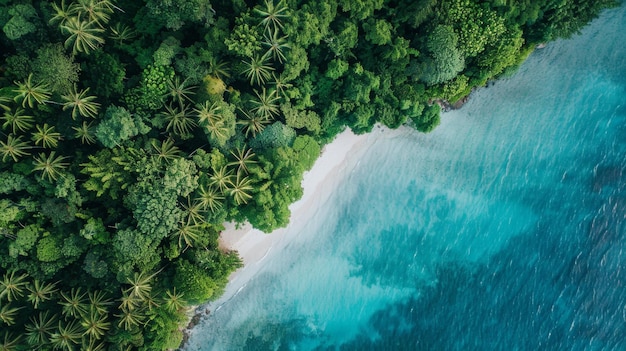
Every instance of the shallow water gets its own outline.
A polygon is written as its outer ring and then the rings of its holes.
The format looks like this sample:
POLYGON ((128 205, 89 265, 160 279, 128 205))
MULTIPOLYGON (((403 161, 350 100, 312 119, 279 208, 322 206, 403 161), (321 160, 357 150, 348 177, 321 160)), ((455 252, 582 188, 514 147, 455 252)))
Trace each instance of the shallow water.
POLYGON ((626 350, 626 267, 626 178, 626 48, 626 8, 609 11, 575 38, 555 43, 533 54, 516 75, 476 93, 462 110, 445 114, 441 127, 426 136, 407 129, 376 140, 335 193, 302 232, 295 233, 285 248, 268 256, 259 272, 236 296, 211 306, 211 315, 195 328, 186 350, 626 350))

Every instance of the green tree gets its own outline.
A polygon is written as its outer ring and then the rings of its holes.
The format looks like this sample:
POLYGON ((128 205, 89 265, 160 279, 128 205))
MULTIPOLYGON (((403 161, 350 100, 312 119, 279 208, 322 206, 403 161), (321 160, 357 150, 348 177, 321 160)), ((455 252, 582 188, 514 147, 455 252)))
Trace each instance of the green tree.
POLYGON ((32 346, 36 347, 48 343, 51 335, 55 330, 55 326, 57 322, 57 315, 51 314, 49 310, 44 310, 46 311, 39 312, 36 317, 32 315, 29 319, 30 322, 25 325, 25 334, 27 343, 32 346))
POLYGON ((254 107, 249 111, 260 116, 267 119, 271 119, 279 113, 279 106, 278 102, 280 99, 277 94, 276 90, 272 90, 269 92, 263 87, 260 94, 256 89, 255 92, 256 98, 249 101, 254 107))
POLYGON ((266 117, 251 112, 249 113, 245 111, 240 109, 240 111, 245 117, 241 120, 237 121, 237 124, 243 125, 243 131, 246 137, 250 136, 254 137, 264 129, 266 125, 270 123, 270 120, 266 117))
POLYGON ((271 56, 274 60, 278 60, 282 64, 286 59, 284 52, 291 47, 287 40, 287 35, 283 36, 279 36, 279 31, 276 29, 268 33, 267 30, 264 34, 263 40, 261 44, 266 47, 266 51, 265 56, 271 56))
POLYGON ((59 349, 63 350, 72 351, 75 349, 75 345, 78 345, 84 332, 83 329, 77 320, 72 320, 66 323, 59 321, 58 326, 55 332, 51 334, 50 339, 50 343, 54 349, 59 349))
POLYGON ((8 15, 11 16, 2 29, 6 36, 11 40, 17 40, 31 33, 33 33, 38 29, 34 22, 37 17, 36 9, 30 4, 15 4, 8 9, 8 15))
POLYGON ((186 25, 193 23, 198 23, 207 28, 213 21, 213 10, 209 2, 200 0, 186 0, 182 1, 164 0, 147 0, 146 3, 150 20, 160 24, 171 30, 177 30, 186 25))
POLYGON ((239 147, 230 151, 231 155, 235 158, 232 162, 228 163, 228 166, 237 166, 237 174, 242 173, 248 174, 250 166, 259 162, 255 160, 255 153, 249 148, 243 147, 239 147))
POLYGON ((100 104, 94 101, 96 97, 87 95, 89 88, 79 91, 78 92, 75 85, 71 88, 70 88, 67 94, 61 96, 63 103, 63 110, 71 109, 71 117, 75 120, 78 114, 79 116, 96 118, 100 104))
POLYGON ((71 317, 76 318, 80 318, 87 313, 89 305, 86 297, 86 293, 82 292, 82 290, 79 286, 78 288, 72 288, 69 293, 62 291, 60 292, 61 298, 58 302, 62 309, 62 315, 67 318, 71 317))
POLYGON ((164 301, 164 305, 167 310, 171 312, 178 312, 183 311, 187 303, 183 298, 184 294, 176 291, 176 287, 174 287, 172 291, 168 290, 166 291, 166 295, 163 299, 164 301))
MULTIPOLYGON (((212 186, 205 187, 204 185, 200 185, 198 191, 198 195, 195 199, 201 206, 205 211, 210 210, 211 212, 215 212, 221 208, 222 208, 224 199, 223 193, 216 187, 212 186)), ((224 187, 227 185, 224 183, 224 187)))
POLYGON ((425 61, 420 78, 428 84, 438 84, 449 80, 455 77, 458 73, 462 71, 465 66, 465 62, 462 54, 457 47, 458 41, 458 37, 451 26, 439 25, 428 35, 427 42, 427 47, 431 57, 425 61))
POLYGON ((99 142, 107 148, 113 148, 122 142, 136 136, 140 131, 131 114, 123 107, 119 107, 112 105, 106 109, 104 120, 97 125, 95 135, 99 142))
POLYGON ((384 20, 378 20, 370 19, 363 24, 363 28, 366 34, 365 39, 376 45, 383 45, 391 43, 392 39, 392 33, 393 29, 391 23, 384 20))
POLYGON ((269 56, 265 55, 261 57, 256 56, 251 58, 247 61, 243 61, 243 69, 242 74, 245 75, 250 82, 250 84, 262 85, 271 78, 271 73, 274 69, 268 62, 268 57, 269 56))
POLYGON ((27 298, 30 303, 31 302, 34 308, 38 310, 39 304, 40 304, 46 301, 50 301, 58 290, 56 287, 56 283, 51 283, 43 282, 35 278, 32 283, 25 288, 29 291, 27 298))
POLYGON ((66 55, 61 44, 48 44, 37 50, 37 56, 32 64, 33 76, 36 81, 48 84, 51 92, 62 94, 70 91, 71 87, 77 83, 79 79, 80 65, 74 62, 74 58, 66 55))
POLYGON ((17 107, 13 113, 9 110, 5 111, 3 115, 0 119, 4 121, 2 127, 6 129, 10 127, 12 133, 24 132, 33 127, 34 117, 25 113, 24 109, 17 107))
POLYGON ((96 129, 93 124, 95 122, 89 122, 83 121, 79 127, 71 127, 74 131, 74 138, 80 139, 81 143, 87 145, 94 144, 96 141, 95 133, 96 129))
POLYGON ((2 322, 8 326, 15 325, 16 323, 16 317, 18 317, 18 312, 24 307, 14 307, 12 304, 8 303, 9 304, 4 304, 0 309, 0 322, 2 322))
POLYGON ((41 178, 44 179, 44 178, 51 182, 55 180, 60 176, 62 171, 70 164, 64 161, 68 158, 65 156, 56 156, 53 150, 47 157, 44 153, 40 153, 39 155, 34 157, 33 162, 34 167, 32 171, 41 171, 41 178))
POLYGON ((193 85, 190 85, 188 79, 186 79, 181 82, 179 77, 175 76, 177 77, 167 79, 167 84, 168 92, 166 96, 172 98, 173 101, 178 103, 181 108, 184 106, 185 102, 193 102, 190 96, 194 95, 196 93, 194 91, 197 87, 193 85))
POLYGON ((10 156, 16 163, 20 157, 23 157, 30 154, 26 150, 30 149, 32 148, 29 143, 23 141, 21 136, 16 137, 12 134, 8 134, 6 143, 0 139, 0 153, 2 156, 2 162, 6 162, 10 156))
POLYGON ((35 143, 35 145, 39 145, 44 148, 56 148, 61 137, 60 133, 55 131, 55 126, 50 126, 46 123, 42 126, 38 124, 36 127, 37 131, 32 134, 32 139, 35 143))
POLYGON ((288 10, 284 0, 280 0, 275 5, 274 0, 264 0, 263 5, 258 6, 254 8, 254 12, 261 18, 261 23, 265 28, 267 30, 274 32, 283 27, 282 21, 289 17, 288 10))
POLYGON ((28 78, 22 82, 13 81, 16 86, 17 84, 17 88, 12 90, 17 94, 14 99, 16 101, 22 100, 22 107, 26 107, 27 103, 30 108, 34 108, 35 104, 42 104, 46 102, 50 97, 51 93, 47 84, 43 83, 37 83, 33 82, 33 75, 29 74, 28 78))
POLYGON ((82 53, 88 54, 96 49, 101 45, 106 41, 102 37, 104 30, 100 28, 98 22, 85 20, 78 17, 69 17, 60 27, 62 32, 68 35, 68 37, 64 43, 65 47, 72 47, 73 54, 82 53))
POLYGON ((181 152, 179 148, 174 144, 174 139, 169 138, 164 140, 159 143, 155 140, 152 141, 151 145, 156 156, 158 160, 167 163, 169 163, 181 156, 181 152))
POLYGON ((2 338, 0 340, 0 349, 7 351, 17 351, 20 344, 21 339, 21 335, 13 336, 13 334, 7 331, 5 331, 2 338))
POLYGON ((18 275, 16 270, 12 270, 5 273, 0 281, 0 301, 5 299, 10 302, 14 301, 22 297, 25 289, 28 283, 26 279, 29 276, 25 273, 18 275))
POLYGON ((175 134, 184 139, 190 139, 192 130, 197 125, 186 106, 174 107, 170 104, 165 106, 165 110, 160 113, 159 117, 167 123, 166 130, 175 134))
POLYGON ((248 177, 238 173, 234 181, 231 181, 228 187, 228 192, 233 198, 236 204, 239 205, 246 204, 252 197, 252 191, 255 189, 252 185, 252 180, 248 177))

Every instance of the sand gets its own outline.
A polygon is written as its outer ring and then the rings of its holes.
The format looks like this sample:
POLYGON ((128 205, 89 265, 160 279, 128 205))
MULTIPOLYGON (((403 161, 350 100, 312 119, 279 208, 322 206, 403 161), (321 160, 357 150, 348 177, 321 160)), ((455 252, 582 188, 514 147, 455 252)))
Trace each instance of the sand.
POLYGON ((215 308, 230 299, 245 287, 247 282, 252 279, 262 266, 263 261, 286 245, 308 222, 320 207, 324 205, 330 196, 357 163, 352 161, 358 160, 377 139, 387 132, 392 133, 388 129, 377 126, 372 132, 364 135, 356 135, 348 129, 341 133, 330 143, 323 148, 321 155, 316 161, 311 170, 305 173, 302 181, 303 197, 290 206, 291 214, 289 226, 279 229, 267 234, 253 228, 247 223, 238 228, 232 223, 226 223, 226 228, 220 235, 220 244, 223 249, 237 250, 245 265, 230 276, 230 281, 223 295, 211 307, 215 308))

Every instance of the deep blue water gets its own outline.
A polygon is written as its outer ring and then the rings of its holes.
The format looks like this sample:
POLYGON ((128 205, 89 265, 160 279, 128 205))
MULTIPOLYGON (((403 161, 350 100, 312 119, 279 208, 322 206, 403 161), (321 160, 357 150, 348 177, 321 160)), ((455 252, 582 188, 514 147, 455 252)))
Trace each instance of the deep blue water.
POLYGON ((441 127, 426 136, 407 129, 396 132, 374 130, 379 136, 361 159, 349 161, 349 173, 330 199, 283 249, 268 256, 259 272, 236 296, 213 304, 211 315, 196 327, 186 350, 626 350, 626 69, 626 8, 608 11, 580 35, 535 52, 517 74, 476 93, 463 109, 445 114, 441 127))

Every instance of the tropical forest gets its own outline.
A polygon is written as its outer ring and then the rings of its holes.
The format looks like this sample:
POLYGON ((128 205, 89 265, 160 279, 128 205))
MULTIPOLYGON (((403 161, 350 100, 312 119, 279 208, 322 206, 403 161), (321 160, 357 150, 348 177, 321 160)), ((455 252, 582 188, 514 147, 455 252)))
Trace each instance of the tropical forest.
POLYGON ((0 309, 0 350, 165 350, 179 348, 192 307, 219 297, 231 273, 242 265, 238 253, 222 249, 217 241, 225 223, 248 223, 266 233, 289 224, 290 205, 302 197, 302 175, 313 166, 323 147, 347 127, 358 134, 369 133, 376 124, 392 128, 405 126, 429 133, 439 124, 442 107, 453 105, 493 79, 511 74, 539 44, 574 35, 604 8, 618 5, 610 0, 49 0, 0 0, 0 309))

